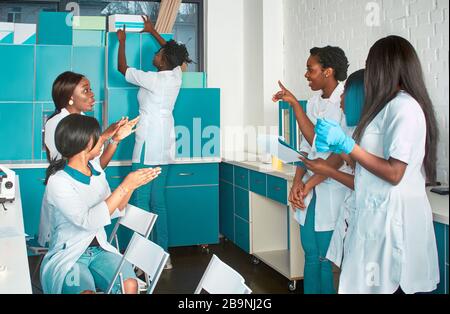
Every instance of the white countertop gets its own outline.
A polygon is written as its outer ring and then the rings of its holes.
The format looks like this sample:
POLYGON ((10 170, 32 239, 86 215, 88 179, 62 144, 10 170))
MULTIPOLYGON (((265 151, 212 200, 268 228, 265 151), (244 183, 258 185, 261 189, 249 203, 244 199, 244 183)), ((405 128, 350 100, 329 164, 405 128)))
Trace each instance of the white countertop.
MULTIPOLYGON (((283 165, 283 170, 274 170, 271 164, 265 164, 259 161, 235 161, 231 160, 223 159, 224 162, 237 166, 245 168, 281 178, 282 178, 288 181, 293 181, 295 174, 296 167, 289 165, 283 165)), ((433 213, 433 217, 434 221, 440 223, 444 224, 449 225, 449 196, 443 196, 433 193, 429 190, 433 189, 431 187, 427 189, 427 193, 429 200, 433 213)), ((248 155, 249 159, 256 160, 255 155, 248 155)))

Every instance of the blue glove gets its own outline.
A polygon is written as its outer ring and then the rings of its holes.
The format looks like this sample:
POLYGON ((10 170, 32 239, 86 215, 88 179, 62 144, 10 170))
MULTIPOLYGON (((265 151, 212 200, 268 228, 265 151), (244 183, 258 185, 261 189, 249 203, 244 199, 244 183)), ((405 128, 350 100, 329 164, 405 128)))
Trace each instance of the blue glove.
POLYGON ((355 141, 350 137, 348 137, 337 122, 331 120, 323 119, 318 119, 315 129, 315 132, 317 136, 316 141, 316 148, 318 152, 333 152, 339 154, 343 152, 349 155, 353 150, 355 145, 355 141))

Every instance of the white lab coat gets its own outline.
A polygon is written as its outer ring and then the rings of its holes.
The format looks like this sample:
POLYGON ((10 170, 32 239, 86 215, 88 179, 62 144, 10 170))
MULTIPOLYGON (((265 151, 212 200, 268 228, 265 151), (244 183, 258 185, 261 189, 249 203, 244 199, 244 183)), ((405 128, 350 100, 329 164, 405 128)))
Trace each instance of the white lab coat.
MULTIPOLYGON (((315 188, 316 196, 315 221, 315 232, 324 232, 334 230, 339 210, 349 189, 342 184, 331 179, 327 179, 315 188)), ((340 105, 340 98, 344 90, 344 86, 341 82, 333 92, 329 99, 322 99, 322 92, 316 95, 308 101, 307 108, 307 114, 312 123, 316 125, 318 118, 325 118, 340 122, 343 118, 343 114, 340 105)), ((310 146, 304 137, 300 146, 301 151, 308 153, 308 158, 312 160, 320 158, 325 160, 332 154, 328 153, 320 153, 310 146)), ((300 211, 300 219, 303 226, 308 210, 300 211)), ((309 171, 304 178, 305 183, 313 173, 309 171)))
POLYGON ((406 293, 426 292, 434 290, 439 282, 438 258, 433 223, 432 211, 426 194, 423 162, 425 153, 426 127, 425 117, 419 104, 407 93, 399 92, 395 99, 386 106, 368 126, 361 141, 361 148, 384 159, 394 158, 408 164, 402 181, 395 187, 357 164, 355 172, 355 214, 349 227, 344 246, 344 255, 340 280, 339 293, 392 294, 400 287, 406 293))
POLYGON ((57 159, 61 159, 61 155, 56 148, 55 141, 55 132, 58 125, 61 120, 69 115, 70 115, 70 113, 67 109, 63 108, 60 113, 57 114, 47 121, 45 125, 44 132, 44 142, 49 151, 50 154, 49 159, 52 160, 55 158, 57 159))
POLYGON ((76 262, 89 246, 95 236, 102 249, 119 255, 117 250, 107 242, 107 238, 104 226, 109 225, 112 219, 107 206, 105 200, 111 193, 104 172, 98 164, 93 163, 94 168, 98 171, 97 175, 92 175, 88 184, 81 182, 64 170, 59 171, 49 179, 43 199, 43 208, 49 213, 51 229, 49 252, 45 256, 41 266, 41 282, 44 293, 61 294, 65 277, 76 262))
POLYGON ((126 72, 126 80, 130 83, 140 87, 138 95, 139 109, 140 119, 137 126, 136 135, 136 140, 132 159, 133 163, 143 163, 151 166, 172 164, 175 158, 175 138, 174 119, 172 114, 182 83, 182 72, 180 66, 171 71, 146 72, 132 68, 128 68, 126 72), (145 147, 144 159, 142 162, 141 158, 143 147, 145 147))

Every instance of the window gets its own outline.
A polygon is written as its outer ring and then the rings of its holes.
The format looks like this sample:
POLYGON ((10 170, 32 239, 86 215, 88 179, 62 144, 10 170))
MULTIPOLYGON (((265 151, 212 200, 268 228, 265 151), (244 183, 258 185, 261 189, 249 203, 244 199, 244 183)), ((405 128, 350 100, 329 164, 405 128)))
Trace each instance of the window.
MULTIPOLYGON (((149 15, 152 21, 156 21, 160 4, 160 0, 143 1, 120 1, 98 0, 33 0, 35 1, 24 0, 22 1, 4 1, 0 2, 0 22, 31 23, 37 24, 38 15, 41 10, 52 11, 64 11, 68 3, 75 2, 79 4, 80 8, 80 15, 85 16, 107 15, 114 14, 144 14, 149 15)), ((179 12, 173 31, 175 40, 185 44, 190 54, 191 59, 195 62, 189 66, 189 71, 204 71, 204 40, 203 27, 204 23, 203 18, 203 0, 183 0, 179 12)))

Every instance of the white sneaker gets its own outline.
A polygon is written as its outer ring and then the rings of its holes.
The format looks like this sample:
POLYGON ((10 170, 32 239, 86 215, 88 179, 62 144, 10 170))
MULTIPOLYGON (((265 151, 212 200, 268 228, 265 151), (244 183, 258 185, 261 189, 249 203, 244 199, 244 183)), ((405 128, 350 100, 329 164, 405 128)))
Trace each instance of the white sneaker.
POLYGON ((172 265, 170 257, 169 257, 164 268, 165 270, 169 270, 173 269, 173 265, 172 265))

